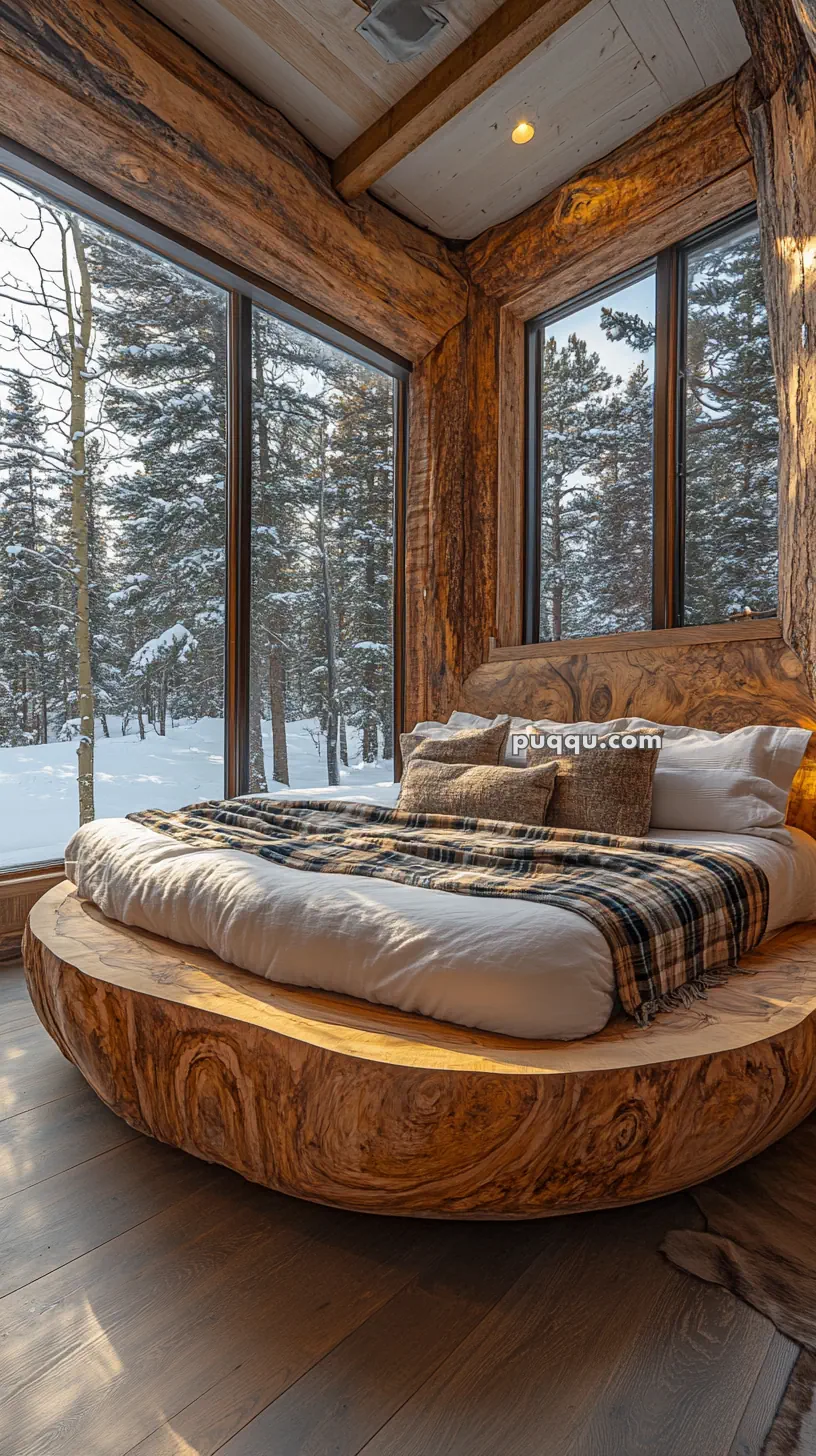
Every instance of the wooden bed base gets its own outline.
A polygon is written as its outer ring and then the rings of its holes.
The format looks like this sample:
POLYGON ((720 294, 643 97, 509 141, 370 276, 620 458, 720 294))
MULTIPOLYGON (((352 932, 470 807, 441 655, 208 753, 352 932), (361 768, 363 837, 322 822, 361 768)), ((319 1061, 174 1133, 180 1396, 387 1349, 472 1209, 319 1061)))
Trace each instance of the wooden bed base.
POLYGON ((473 1031, 330 994, 270 984, 202 952, 108 921, 66 883, 52 890, 32 909, 24 943, 26 973, 34 1005, 47 1030, 105 1103, 135 1128, 272 1188, 333 1206, 387 1214, 445 1218, 531 1218, 628 1204, 687 1187, 753 1155, 790 1130, 816 1106, 816 926, 794 926, 744 963, 752 975, 737 975, 692 1009, 672 1012, 645 1031, 619 1020, 585 1041, 538 1043, 473 1031))
MULTIPOLYGON (((662 1016, 646 1032, 621 1019, 584 1041, 539 1043, 477 1032, 334 995, 275 985, 224 964, 213 956, 108 921, 64 884, 50 891, 32 910, 23 946, 33 1002, 46 1028, 108 1106, 144 1132, 285 1193, 354 1210, 443 1218, 529 1218, 628 1204, 688 1187, 748 1158, 788 1132, 816 1106, 816 925, 794 927, 776 937, 706 1001, 662 1016)), ((464 684, 462 706, 490 715, 505 711, 570 721, 638 714, 662 723, 684 723, 726 731, 755 722, 816 726, 801 662, 781 640, 777 622, 755 621, 496 651, 464 684)), ((816 835, 816 733, 789 796, 789 821, 816 835)))

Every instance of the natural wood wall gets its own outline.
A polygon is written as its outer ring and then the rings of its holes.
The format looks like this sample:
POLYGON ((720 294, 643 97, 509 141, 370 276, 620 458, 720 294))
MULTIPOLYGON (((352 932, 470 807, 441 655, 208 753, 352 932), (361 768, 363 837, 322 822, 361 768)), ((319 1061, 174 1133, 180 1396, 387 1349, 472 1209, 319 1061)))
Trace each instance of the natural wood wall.
MULTIPOLYGON (((489 230, 459 255, 367 197, 348 205, 332 190, 329 165, 287 122, 129 0, 3 0, 0 10, 0 130, 165 225, 171 226, 413 360, 406 537, 406 720, 446 715, 458 702, 462 681, 485 656, 491 635, 505 645, 520 641, 523 501, 523 335, 525 319, 735 209, 753 196, 754 175, 743 107, 746 76, 715 86, 671 112, 516 219, 489 230)), ((769 15, 802 13, 802 0, 739 0, 756 52, 761 91, 749 121, 763 176, 762 212, 769 274, 776 279, 770 302, 787 431, 783 438, 783 612, 786 636, 814 669, 816 641, 808 599, 810 541, 816 542, 816 476, 805 420, 816 404, 812 356, 803 342, 802 325, 816 338, 813 292, 802 285, 816 217, 802 202, 814 167, 812 66, 795 19, 788 24, 783 70, 768 58, 779 50, 769 15)))
POLYGON ((746 104, 756 163, 765 280, 780 415, 780 599, 783 634, 805 665, 811 694, 816 697, 816 70, 813 6, 798 0, 736 0, 752 50, 756 90, 746 104))
POLYGON ((56 873, 38 873, 0 876, 0 963, 19 956, 22 936, 28 914, 38 899, 63 879, 64 873, 61 867, 56 873))
POLYGON ((520 642, 522 633, 524 320, 749 203, 755 195, 755 180, 741 103, 747 80, 743 74, 686 102, 517 219, 485 233, 464 251, 471 292, 467 321, 431 353, 414 374, 407 546, 408 642, 406 721, 446 717, 459 703, 463 680, 486 656, 491 636, 505 646, 520 642))
POLYGON ((467 675, 486 658, 490 639, 495 632, 499 461, 502 420, 500 392, 501 382, 501 313, 495 302, 475 287, 471 291, 468 319, 468 388, 465 475, 466 482, 464 528, 465 562, 463 601, 463 675, 467 675))
POLYGON ((121 0, 4 0, 0 8, 0 131, 158 222, 175 229, 414 361, 429 351, 466 313, 466 286, 443 244, 366 196, 353 204, 342 202, 331 185, 329 165, 279 113, 253 96, 136 4, 121 0))
POLYGON ((746 80, 742 75, 710 89, 673 110, 604 159, 566 183, 516 219, 485 232, 464 251, 472 292, 469 321, 471 343, 467 480, 466 553, 466 671, 481 659, 490 635, 506 646, 521 641, 524 500, 523 401, 525 320, 610 277, 753 200, 755 181, 740 103, 746 80), (484 320, 492 319, 489 341, 484 320))
POLYGON ((409 725, 433 716, 445 719, 454 707, 464 674, 462 652, 465 485, 464 471, 467 398, 467 325, 462 323, 452 330, 413 372, 410 395, 408 491, 406 506, 406 600, 405 722, 409 725))
MULTIPOLYGON (((406 722, 410 724, 425 718, 445 718, 457 706, 462 682, 487 656, 490 639, 495 633, 499 508, 498 492, 503 431, 502 364, 502 314, 496 302, 472 287, 467 318, 413 371, 411 395, 409 486, 407 508, 406 722)), ((518 406, 522 381, 516 377, 511 409, 518 406)))

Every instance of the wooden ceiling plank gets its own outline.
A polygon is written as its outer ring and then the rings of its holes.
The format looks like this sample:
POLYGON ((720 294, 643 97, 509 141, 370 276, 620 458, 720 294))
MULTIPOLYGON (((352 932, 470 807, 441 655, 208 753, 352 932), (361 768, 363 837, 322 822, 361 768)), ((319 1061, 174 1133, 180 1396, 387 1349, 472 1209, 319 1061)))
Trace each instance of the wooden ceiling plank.
MULTIPOLYGON (((449 23, 427 51, 405 62, 389 64, 355 28, 363 20, 373 1, 349 0, 275 0, 278 4, 319 37, 320 41, 348 66, 370 90, 380 95, 381 104, 367 119, 366 124, 373 121, 433 69, 499 7, 501 0, 444 0, 444 7, 449 23)), ((265 0, 246 0, 246 5, 263 6, 265 0)), ((245 0, 232 0, 238 6, 245 0)))
MULTIPOLYGON (((600 25, 598 16, 593 26, 580 26, 580 41, 588 31, 584 44, 558 47, 558 64, 549 68, 553 80, 545 87, 545 99, 541 107, 527 106, 522 113, 536 125, 536 141, 519 149, 509 141, 510 120, 497 131, 493 92, 473 105, 389 174, 388 181, 412 195, 418 190, 423 162, 435 185, 425 184, 425 202, 439 232, 450 238, 473 238, 487 227, 524 210, 570 175, 577 151, 586 166, 647 126, 667 108, 662 92, 621 26, 616 50, 612 26, 600 25), (449 156, 456 145, 463 161, 452 178, 438 162, 444 146, 449 156)), ((517 68, 520 98, 525 99, 524 73, 535 66, 534 56, 517 68)))
POLYGON ((466 40, 354 142, 337 159, 333 168, 333 181, 340 194, 349 201, 359 195, 554 34, 589 4, 589 0, 508 0, 466 40))
POLYGON ((352 57, 331 37, 332 44, 327 45, 316 28, 313 17, 310 25, 305 24, 285 5, 273 0, 218 0, 224 7, 277 52, 302 76, 326 96, 336 100, 364 127, 391 99, 379 95, 375 85, 359 74, 352 57))
POLYGON ((179 9, 178 0, 144 0, 144 8, 183 38, 261 100, 285 112, 288 120, 326 155, 332 156, 350 143, 371 118, 371 106, 366 116, 359 115, 346 91, 342 92, 343 105, 338 105, 309 81, 260 35, 254 31, 230 8, 216 0, 184 0, 183 10, 179 9))
POLYGON ((679 104, 706 86, 706 81, 690 50, 676 21, 665 0, 613 0, 614 11, 659 84, 669 106, 679 104))
POLYGON ((728 76, 749 57, 749 49, 734 4, 701 4, 699 0, 665 0, 702 74, 706 85, 715 84, 728 76))

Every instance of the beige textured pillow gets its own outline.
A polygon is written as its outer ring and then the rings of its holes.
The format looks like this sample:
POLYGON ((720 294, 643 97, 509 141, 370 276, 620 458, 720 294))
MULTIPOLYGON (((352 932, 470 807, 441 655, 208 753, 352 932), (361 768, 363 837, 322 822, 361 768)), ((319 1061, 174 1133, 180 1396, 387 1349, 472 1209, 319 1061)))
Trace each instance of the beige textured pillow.
POLYGON ((525 770, 510 767, 443 763, 422 758, 415 754, 405 769, 397 807, 400 811, 489 819, 539 826, 543 824, 556 776, 557 764, 552 761, 538 768, 525 770))
POLYGON ((414 757, 446 763, 459 764, 498 765, 502 760, 505 742, 509 731, 510 719, 507 717, 485 728, 470 729, 444 737, 432 737, 415 733, 401 734, 400 744, 404 764, 414 757))
POLYGON ((577 753, 554 756, 547 748, 529 750, 529 766, 554 762, 557 767, 557 775, 545 822, 554 827, 584 830, 618 836, 644 837, 648 832, 651 815, 653 778, 660 749, 602 747, 603 740, 599 739, 598 747, 577 753))

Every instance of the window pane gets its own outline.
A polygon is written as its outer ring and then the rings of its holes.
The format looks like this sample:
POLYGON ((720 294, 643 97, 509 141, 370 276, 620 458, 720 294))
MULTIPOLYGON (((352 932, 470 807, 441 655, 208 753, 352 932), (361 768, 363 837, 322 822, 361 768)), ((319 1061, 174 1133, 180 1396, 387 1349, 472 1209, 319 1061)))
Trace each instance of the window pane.
POLYGON ((10 181, 0 181, 0 646, 0 866, 58 859, 78 822, 153 806, 170 807, 223 792, 224 537, 226 295, 187 271, 10 181))
POLYGON ((777 600, 777 407, 765 305, 757 226, 751 223, 721 239, 691 250, 687 257, 687 291, 685 385, 685 622, 690 623, 718 622, 747 611, 774 613, 777 600))
POLYGON ((655 306, 655 278, 654 272, 546 326, 541 343, 541 535, 540 638, 544 640, 636 630, 652 626, 653 417, 655 306))
POLYGON ((250 702, 250 761, 252 790, 386 783, 393 781, 393 664, 392 637, 394 480, 394 391, 389 378, 256 307, 253 320, 252 619, 250 702))

